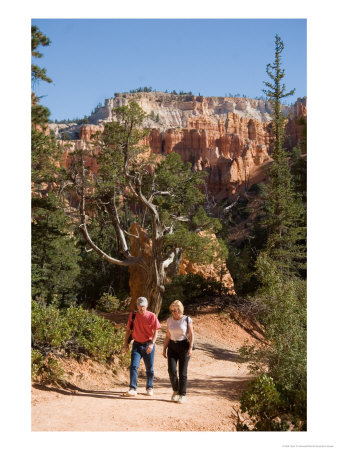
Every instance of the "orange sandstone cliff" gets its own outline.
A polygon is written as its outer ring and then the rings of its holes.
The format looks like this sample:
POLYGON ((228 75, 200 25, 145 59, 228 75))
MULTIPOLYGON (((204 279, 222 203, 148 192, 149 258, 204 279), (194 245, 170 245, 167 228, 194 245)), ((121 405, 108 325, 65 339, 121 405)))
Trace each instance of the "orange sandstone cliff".
MULTIPOLYGON (((112 108, 125 105, 132 100, 137 102, 149 114, 144 125, 151 129, 150 134, 145 143, 153 153, 164 155, 177 152, 185 162, 190 162, 195 170, 204 170, 208 172, 207 184, 208 194, 212 194, 217 200, 229 197, 248 189, 251 185, 262 180, 266 164, 271 160, 272 138, 271 128, 272 112, 271 106, 267 101, 245 98, 219 97, 208 97, 189 95, 177 95, 158 92, 132 94, 115 94, 114 98, 109 99, 89 117, 90 124, 78 126, 74 125, 50 124, 51 129, 59 136, 65 131, 78 139, 66 142, 77 146, 89 141, 96 132, 102 130, 105 123, 113 119, 112 108)), ((306 117, 306 99, 300 99, 293 106, 282 105, 282 110, 289 118, 286 127, 289 146, 295 146, 302 137, 303 126, 299 123, 299 118, 306 117)), ((65 150, 69 157, 72 150, 65 150)))

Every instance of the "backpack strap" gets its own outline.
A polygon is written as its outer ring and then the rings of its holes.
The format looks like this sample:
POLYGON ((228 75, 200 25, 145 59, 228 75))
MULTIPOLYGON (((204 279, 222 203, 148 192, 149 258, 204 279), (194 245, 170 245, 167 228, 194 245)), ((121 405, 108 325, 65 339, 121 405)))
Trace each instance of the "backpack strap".
POLYGON ((135 318, 136 312, 133 312, 130 326, 130 334, 128 340, 128 344, 133 340, 132 335, 133 328, 134 324, 134 320, 135 318))
POLYGON ((133 329, 134 323, 136 312, 133 312, 130 326, 130 330, 132 333, 133 329))

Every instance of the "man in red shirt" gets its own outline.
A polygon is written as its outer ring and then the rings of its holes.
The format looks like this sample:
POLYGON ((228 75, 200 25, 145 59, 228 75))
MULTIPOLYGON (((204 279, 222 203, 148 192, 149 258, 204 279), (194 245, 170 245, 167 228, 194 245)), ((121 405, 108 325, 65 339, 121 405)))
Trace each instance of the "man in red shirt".
POLYGON ((153 396, 154 362, 155 344, 159 330, 161 326, 155 314, 147 310, 148 302, 145 297, 139 297, 137 300, 137 311, 134 318, 132 329, 131 332, 131 326, 133 313, 130 313, 126 329, 125 342, 125 351, 127 352, 129 348, 128 340, 130 335, 132 335, 133 342, 131 354, 130 375, 130 389, 124 394, 127 396, 137 396, 138 370, 142 357, 145 363, 147 380, 146 387, 146 395, 153 396))

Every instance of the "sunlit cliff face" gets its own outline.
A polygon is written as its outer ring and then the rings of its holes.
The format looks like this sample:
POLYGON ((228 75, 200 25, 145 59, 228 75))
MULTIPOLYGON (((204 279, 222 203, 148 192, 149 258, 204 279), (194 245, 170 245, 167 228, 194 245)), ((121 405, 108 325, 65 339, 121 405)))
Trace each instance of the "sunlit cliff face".
MULTIPOLYGON (((151 128, 150 134, 142 143, 154 154, 161 156, 174 152, 179 153, 183 161, 191 163, 194 170, 204 170, 208 171, 207 188, 209 193, 219 199, 233 196, 248 189, 254 184, 263 181, 265 174, 265 169, 271 160, 272 139, 271 122, 271 106, 262 100, 222 97, 201 97, 189 95, 176 95, 152 92, 139 94, 117 94, 115 98, 107 99, 104 107, 98 109, 89 119, 93 123, 76 127, 73 123, 69 128, 77 139, 66 143, 73 142, 76 147, 91 139, 96 132, 103 130, 104 122, 112 119, 111 109, 125 104, 132 99, 137 101, 150 116, 145 122, 145 126, 151 128)), ((291 107, 284 107, 285 111, 293 116, 286 124, 290 145, 294 146, 301 137, 302 129, 296 119, 306 114, 306 101, 302 100, 291 107)), ((54 131, 60 124, 50 124, 54 131)), ((65 150, 71 158, 71 150, 65 150)), ((61 132, 67 131, 64 124, 61 132)))

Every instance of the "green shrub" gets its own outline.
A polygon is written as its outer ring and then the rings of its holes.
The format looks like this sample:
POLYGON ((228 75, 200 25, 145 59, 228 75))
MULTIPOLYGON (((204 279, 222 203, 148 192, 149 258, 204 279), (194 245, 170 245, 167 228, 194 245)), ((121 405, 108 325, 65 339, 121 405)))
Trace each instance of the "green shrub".
POLYGON ((31 352, 31 377, 34 382, 38 377, 42 371, 43 366, 44 362, 44 359, 41 353, 37 350, 32 349, 31 352))
POLYGON ((248 412, 252 416, 264 417, 274 415, 276 412, 276 407, 279 402, 279 395, 274 384, 273 379, 265 374, 263 374, 250 383, 248 388, 241 396, 241 412, 248 412))
POLYGON ((62 315, 60 310, 53 306, 46 307, 37 303, 36 301, 32 301, 31 323, 31 327, 33 339, 37 343, 42 343, 45 345, 58 348, 64 346, 67 341, 71 338, 71 330, 69 325, 62 315))
MULTIPOLYGON (((274 383, 273 379, 265 374, 264 374, 250 382, 247 390, 241 395, 241 411, 244 413, 248 413, 254 424, 253 431, 281 431, 289 429, 289 425, 285 420, 281 420, 280 415, 280 408, 281 406, 279 394, 274 383)), ((244 424, 242 431, 248 430, 244 424)))
POLYGON ((107 293, 104 293, 100 298, 96 305, 96 309, 100 311, 106 312, 108 313, 115 312, 119 307, 120 302, 118 298, 107 293))
MULTIPOLYGON (((102 361, 107 361, 111 358, 113 354, 121 353, 124 345, 124 332, 123 328, 117 329, 107 320, 92 313, 80 307, 72 306, 66 309, 58 310, 52 306, 48 306, 40 305, 33 301, 32 306, 32 333, 33 347, 46 355, 51 351, 62 350, 68 354, 78 355, 84 354, 102 361)), ((36 365, 39 361, 38 355, 35 355, 36 365)))
POLYGON ((64 371, 63 369, 55 358, 49 357, 44 358, 42 354, 37 350, 32 349, 31 356, 31 376, 32 380, 42 383, 61 384, 64 380, 64 371))
MULTIPOLYGON (((292 423, 294 430, 306 430, 307 414, 306 396, 307 384, 307 356, 306 347, 307 341, 306 328, 306 281, 292 276, 285 277, 281 274, 273 260, 262 252, 257 259, 258 274, 261 279, 262 284, 256 294, 255 301, 262 305, 262 312, 258 317, 265 330, 265 337, 269 345, 258 349, 253 347, 243 347, 240 352, 242 357, 250 362, 250 367, 253 373, 261 373, 267 370, 267 375, 272 379, 280 397, 279 414, 288 418, 289 423, 292 423)), ((270 417, 269 410, 265 413, 270 417)), ((249 414, 253 411, 247 408, 249 414)))
POLYGON ((266 338, 272 345, 265 350, 269 368, 269 373, 273 378, 279 390, 283 391, 288 398, 292 391, 294 393, 305 388, 306 384, 307 354, 307 335, 306 282, 298 278, 289 276, 287 279, 281 276, 272 260, 263 255, 257 259, 257 266, 263 281, 263 285, 258 292, 257 300, 266 306, 266 313, 261 315, 260 322, 264 325, 266 332, 266 338))
POLYGON ((120 356, 120 366, 126 368, 130 365, 131 357, 131 352, 130 350, 127 352, 122 352, 120 356))
POLYGON ((219 282, 211 278, 207 279, 197 274, 189 274, 183 275, 174 276, 169 284, 167 284, 163 299, 161 313, 161 317, 164 317, 169 311, 169 306, 171 302, 177 299, 179 300, 184 304, 191 304, 198 303, 203 300, 204 301, 224 294, 224 288, 221 282, 219 282))
POLYGON ((113 354, 118 353, 122 350, 124 343, 124 329, 116 329, 108 320, 90 313, 82 308, 71 307, 67 309, 65 317, 72 329, 72 341, 79 346, 78 347, 84 353, 97 358, 102 361, 108 360, 113 354))

